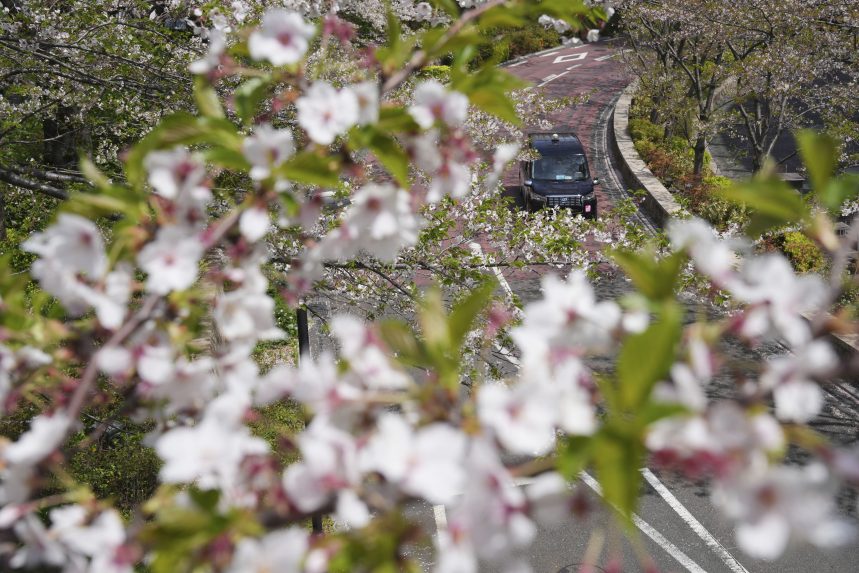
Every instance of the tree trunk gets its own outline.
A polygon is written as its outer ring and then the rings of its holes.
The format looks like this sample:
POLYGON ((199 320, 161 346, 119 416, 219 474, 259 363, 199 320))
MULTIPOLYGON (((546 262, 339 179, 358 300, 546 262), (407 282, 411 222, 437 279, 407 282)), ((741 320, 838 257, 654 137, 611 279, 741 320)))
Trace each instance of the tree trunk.
POLYGON ((705 135, 699 133, 696 139, 694 150, 693 174, 697 176, 702 176, 706 150, 706 139, 705 135))

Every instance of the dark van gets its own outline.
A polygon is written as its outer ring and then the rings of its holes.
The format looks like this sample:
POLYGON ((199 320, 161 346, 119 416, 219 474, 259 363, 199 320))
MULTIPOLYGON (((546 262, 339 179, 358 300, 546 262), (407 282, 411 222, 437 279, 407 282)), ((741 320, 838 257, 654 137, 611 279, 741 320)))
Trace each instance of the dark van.
POLYGON ((544 207, 559 207, 572 209, 587 218, 597 218, 597 201, 594 191, 594 186, 599 184, 599 179, 592 179, 583 147, 577 136, 571 133, 530 133, 529 138, 529 145, 540 154, 539 159, 520 162, 519 179, 525 206, 528 211, 534 211, 544 207))

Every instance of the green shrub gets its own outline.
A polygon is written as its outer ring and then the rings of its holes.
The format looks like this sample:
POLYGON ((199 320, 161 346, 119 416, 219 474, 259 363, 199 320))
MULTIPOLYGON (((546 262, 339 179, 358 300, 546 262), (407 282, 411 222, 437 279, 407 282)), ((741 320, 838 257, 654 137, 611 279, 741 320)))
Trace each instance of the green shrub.
POLYGON ((417 73, 417 77, 424 80, 429 79, 435 79, 442 83, 448 83, 450 80, 450 66, 446 65, 431 65, 423 68, 417 73))
POLYGON ((784 234, 781 249, 791 262, 795 270, 802 273, 811 272, 822 272, 826 266, 826 259, 824 255, 817 245, 803 233, 796 231, 791 231, 784 234))
POLYGON ((655 124, 644 118, 636 118, 629 121, 629 129, 631 137, 636 144, 640 141, 648 141, 657 142, 662 140, 664 132, 664 128, 662 126, 655 124))
POLYGON ((491 28, 481 32, 482 35, 490 40, 487 44, 481 45, 478 49, 478 54, 471 65, 477 66, 493 58, 499 61, 505 61, 560 45, 562 40, 561 36, 553 29, 547 29, 535 22, 522 28, 509 28, 503 27, 491 28))

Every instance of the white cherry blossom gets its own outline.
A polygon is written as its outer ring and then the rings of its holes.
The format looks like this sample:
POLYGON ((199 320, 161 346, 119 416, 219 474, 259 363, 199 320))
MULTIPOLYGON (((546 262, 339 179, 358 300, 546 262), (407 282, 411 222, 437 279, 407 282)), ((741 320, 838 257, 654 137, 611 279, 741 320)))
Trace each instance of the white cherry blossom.
POLYGON ((835 486, 823 465, 813 464, 805 467, 778 467, 750 475, 744 474, 733 480, 717 484, 713 494, 714 503, 721 507, 729 516, 739 522, 736 531, 736 540, 741 549, 753 557, 771 561, 782 555, 791 540, 805 541, 822 548, 831 548, 847 544, 855 538, 856 527, 846 519, 838 516, 834 498, 835 486))
POLYGON ((245 139, 243 146, 243 154, 251 164, 250 177, 255 180, 262 180, 270 176, 271 169, 280 165, 295 153, 295 144, 291 129, 275 129, 269 124, 261 124, 255 128, 254 134, 245 139))
POLYGON ((487 383, 480 387, 477 397, 478 415, 484 427, 491 428, 505 449, 512 453, 531 455, 542 455, 550 451, 555 442, 555 426, 557 418, 557 405, 547 388, 541 385, 519 383, 510 388, 500 383, 487 383))
POLYGON ((774 358, 769 361, 760 381, 762 387, 772 390, 775 404, 776 415, 782 420, 802 423, 810 421, 819 413, 823 406, 824 397, 823 392, 818 383, 814 381, 813 377, 824 377, 832 373, 838 365, 838 357, 828 343, 822 340, 814 340, 804 347, 797 350, 795 354, 774 358))
POLYGON ((144 165, 148 173, 148 181, 160 196, 173 200, 189 200, 203 202, 207 201, 211 194, 209 190, 204 184, 207 175, 205 166, 201 160, 183 147, 177 147, 171 150, 149 152, 144 161, 144 165))
POLYGON ((410 382, 409 377, 392 365, 387 349, 382 345, 376 334, 359 319, 349 315, 338 315, 331 321, 331 332, 337 339, 340 345, 343 357, 348 360, 351 373, 357 376, 357 384, 369 389, 401 389, 407 387, 410 382))
POLYGON ((34 417, 30 424, 30 428, 15 441, 5 446, 0 453, 0 457, 7 465, 34 466, 39 463, 55 450, 65 438, 72 424, 67 414, 63 412, 57 412, 52 415, 41 415, 34 417))
POLYGON ((438 120, 452 127, 459 127, 463 125, 467 116, 468 104, 468 99, 464 94, 454 91, 449 91, 439 82, 435 80, 428 80, 421 83, 415 88, 413 104, 409 108, 409 112, 418 124, 425 129, 431 128, 438 120))
POLYGON ((200 423, 192 427, 180 427, 167 431, 156 440, 155 451, 164 462, 159 475, 164 483, 196 483, 201 489, 220 489, 229 494, 237 485, 240 478, 240 465, 247 456, 266 454, 269 446, 262 439, 252 436, 248 428, 241 421, 249 405, 245 395, 229 393, 220 396, 209 404, 200 423))
POLYGON ((155 240, 149 243, 138 253, 137 260, 140 266, 148 275, 146 286, 148 291, 155 294, 164 295, 172 291, 187 289, 196 282, 198 274, 198 263, 204 251, 203 242, 195 235, 189 235, 182 229, 170 226, 162 228, 156 236, 155 240))
POLYGON ((387 413, 379 417, 376 432, 361 452, 361 464, 365 471, 378 471, 388 480, 399 485, 406 493, 421 497, 434 504, 449 504, 461 492, 466 480, 464 461, 467 444, 465 435, 447 424, 437 423, 422 427, 415 431, 403 417, 397 414, 387 413))
POLYGON ((283 337, 284 333, 276 326, 274 316, 275 303, 267 294, 253 291, 249 289, 243 288, 222 295, 216 299, 214 313, 214 317, 220 333, 227 341, 250 341, 278 339, 283 337))
POLYGON ((350 89, 355 95, 358 105, 358 113, 357 124, 366 125, 377 123, 379 117, 380 99, 379 87, 377 83, 370 81, 351 85, 350 89))
POLYGON ((336 137, 343 134, 350 128, 358 122, 360 110, 358 98, 352 90, 345 88, 338 90, 326 82, 321 80, 316 82, 296 101, 297 119, 299 124, 313 141, 322 145, 330 145, 336 137))
POLYGON ((358 238, 352 248, 362 248, 382 261, 393 262, 400 251, 405 247, 414 245, 417 241, 420 223, 410 207, 411 196, 404 190, 389 184, 374 184, 370 183, 358 190, 353 197, 353 203, 348 212, 342 226, 351 230, 358 238))
POLYGON ((298 442, 302 457, 301 461, 289 466, 284 473, 283 484, 289 498, 301 511, 308 512, 317 510, 331 498, 340 492, 358 484, 360 480, 357 448, 353 436, 331 425, 324 418, 316 417, 309 427, 298 436, 298 442))
POLYGON ((308 48, 309 42, 316 33, 316 27, 305 21, 300 14, 281 8, 275 8, 267 11, 264 15, 260 26, 251 35, 248 41, 248 47, 251 57, 256 60, 266 60, 272 64, 278 66, 297 63, 302 59, 308 48))
POLYGON ((303 571, 301 564, 309 548, 309 534, 297 526, 282 530, 274 531, 258 539, 252 538, 243 538, 236 547, 231 564, 227 570, 228 573, 260 573, 264 571, 277 571, 281 573, 299 573, 303 571))
POLYGON ((219 67, 226 48, 226 36, 224 32, 220 30, 212 30, 208 38, 208 46, 206 54, 200 59, 189 64, 188 69, 192 74, 208 74, 219 67))

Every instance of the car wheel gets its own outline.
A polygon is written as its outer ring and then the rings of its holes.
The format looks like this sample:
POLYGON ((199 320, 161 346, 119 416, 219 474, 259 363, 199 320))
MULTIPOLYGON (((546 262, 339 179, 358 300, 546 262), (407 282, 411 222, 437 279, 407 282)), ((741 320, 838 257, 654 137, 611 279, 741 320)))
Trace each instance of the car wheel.
POLYGON ((594 220, 598 219, 598 213, 597 206, 595 203, 592 208, 592 211, 588 214, 588 218, 594 220))

